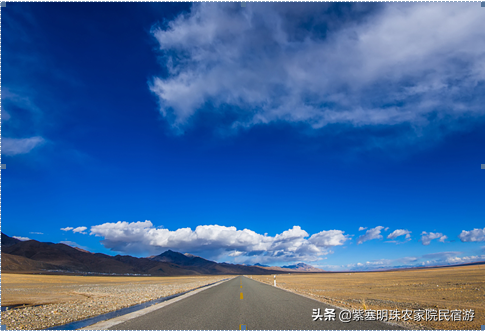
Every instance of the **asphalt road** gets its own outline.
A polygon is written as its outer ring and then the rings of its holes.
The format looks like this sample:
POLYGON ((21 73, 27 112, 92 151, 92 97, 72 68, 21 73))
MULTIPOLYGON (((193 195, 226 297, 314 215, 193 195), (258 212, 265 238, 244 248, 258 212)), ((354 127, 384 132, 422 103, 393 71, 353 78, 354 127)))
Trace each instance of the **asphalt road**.
POLYGON ((147 314, 111 327, 110 330, 239 330, 241 325, 246 325, 247 330, 385 330, 404 329, 397 326, 378 321, 352 321, 345 323, 339 320, 340 309, 272 286, 261 283, 245 277, 237 277, 230 280, 147 314), (313 320, 313 309, 319 309, 324 313, 326 309, 335 309, 336 316, 335 321, 313 320))

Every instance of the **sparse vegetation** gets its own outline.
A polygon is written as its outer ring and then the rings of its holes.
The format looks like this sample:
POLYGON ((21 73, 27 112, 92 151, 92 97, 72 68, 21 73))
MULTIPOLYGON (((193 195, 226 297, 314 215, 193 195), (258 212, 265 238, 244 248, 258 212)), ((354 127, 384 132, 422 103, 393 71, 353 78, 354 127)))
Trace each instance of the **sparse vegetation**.
POLYGON ((10 330, 22 330, 43 329, 95 316, 159 298, 183 292, 227 278, 229 276, 194 276, 172 277, 134 277, 44 275, 18 274, 11 274, 3 273, 2 278, 2 306, 21 306, 17 309, 4 311, 1 314, 3 324, 10 330))
MULTIPOLYGON (((350 273, 334 273, 282 274, 277 276, 277 286, 292 291, 312 297, 320 301, 340 307, 351 309, 378 310, 386 309, 391 310, 443 309, 456 310, 473 309, 475 313, 474 321, 435 321, 421 322, 415 326, 443 330, 480 330, 480 325, 485 324, 485 265, 466 266, 381 272, 350 273)), ((273 280, 263 276, 252 276, 252 278, 272 285, 273 280)))

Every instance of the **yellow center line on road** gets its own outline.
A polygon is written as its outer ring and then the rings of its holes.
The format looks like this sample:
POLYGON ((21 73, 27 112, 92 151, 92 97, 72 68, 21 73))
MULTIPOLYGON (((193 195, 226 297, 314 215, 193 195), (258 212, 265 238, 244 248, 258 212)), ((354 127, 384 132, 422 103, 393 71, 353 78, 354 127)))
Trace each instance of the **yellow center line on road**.
POLYGON ((242 285, 239 287, 242 288, 242 285))
POLYGON ((243 293, 241 291, 240 295, 240 299, 243 299, 243 293))

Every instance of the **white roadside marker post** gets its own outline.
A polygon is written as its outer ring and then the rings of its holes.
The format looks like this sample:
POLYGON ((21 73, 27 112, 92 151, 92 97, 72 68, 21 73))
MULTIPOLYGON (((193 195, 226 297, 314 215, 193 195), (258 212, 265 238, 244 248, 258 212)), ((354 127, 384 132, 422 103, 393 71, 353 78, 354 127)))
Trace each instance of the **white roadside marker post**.
POLYGON ((274 285, 276 288, 276 275, 274 275, 274 285))

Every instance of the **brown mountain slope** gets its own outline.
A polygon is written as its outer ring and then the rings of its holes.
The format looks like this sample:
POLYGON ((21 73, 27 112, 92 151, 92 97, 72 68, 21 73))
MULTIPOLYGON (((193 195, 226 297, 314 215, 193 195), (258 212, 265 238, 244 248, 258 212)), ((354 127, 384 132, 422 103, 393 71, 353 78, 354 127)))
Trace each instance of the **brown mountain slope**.
POLYGON ((36 261, 50 264, 58 266, 60 269, 70 271, 96 272, 111 273, 138 273, 132 267, 121 262, 115 260, 110 256, 102 254, 92 254, 83 252, 64 244, 57 244, 40 242, 33 240, 20 242, 8 247, 2 247, 2 253, 20 256, 36 261))
POLYGON ((223 263, 217 263, 194 255, 175 252, 171 250, 168 250, 157 256, 151 256, 149 259, 153 261, 160 261, 175 264, 185 268, 197 271, 198 273, 207 274, 270 274, 279 271, 278 269, 270 268, 264 269, 258 266, 250 266, 233 264, 223 263))
POLYGON ((2 253, 1 257, 2 261, 2 267, 1 265, 2 272, 33 272, 41 270, 55 270, 59 268, 59 266, 54 265, 46 263, 40 262, 35 261, 21 256, 6 254, 8 253, 2 253))
POLYGON ((139 273, 155 275, 163 276, 180 275, 191 275, 202 274, 200 273, 180 266, 172 263, 155 261, 147 258, 138 258, 127 255, 117 255, 112 258, 116 260, 133 267, 139 273))
POLYGON ((9 254, 10 258, 2 262, 2 271, 16 271, 20 269, 24 271, 61 270, 68 272, 84 272, 126 274, 150 274, 156 276, 192 275, 204 274, 208 275, 235 274, 271 274, 279 271, 266 269, 258 267, 227 264, 221 264, 191 255, 184 255, 180 253, 169 251, 152 258, 138 258, 130 256, 111 256, 99 253, 92 253, 73 248, 64 244, 57 244, 32 240, 26 241, 11 241, 9 237, 2 233, 2 242, 7 242, 12 245, 2 247, 2 256, 9 254), (18 260, 9 259, 14 257, 18 260))
POLYGON ((18 243, 21 242, 20 240, 10 237, 2 233, 1 234, 1 246, 3 247, 7 247, 18 243))
POLYGON ((211 266, 217 263, 202 258, 198 256, 187 254, 178 253, 171 250, 168 250, 158 256, 154 256, 149 259, 162 262, 168 262, 182 266, 196 266, 200 267, 205 266, 211 266))

